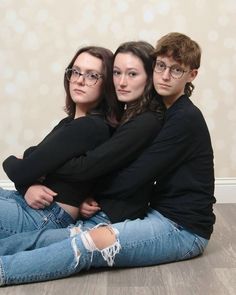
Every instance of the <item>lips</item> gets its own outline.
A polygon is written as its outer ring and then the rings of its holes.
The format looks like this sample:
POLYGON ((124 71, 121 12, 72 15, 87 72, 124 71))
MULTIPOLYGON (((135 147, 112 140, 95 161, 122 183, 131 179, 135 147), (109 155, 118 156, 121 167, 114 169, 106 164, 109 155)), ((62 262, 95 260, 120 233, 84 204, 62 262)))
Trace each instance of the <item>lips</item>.
POLYGON ((85 94, 85 91, 84 91, 80 89, 73 89, 73 92, 77 94, 85 94))
POLYGON ((161 83, 157 84, 157 86, 166 88, 170 88, 172 86, 165 84, 161 84, 163 83, 159 84, 161 83))
POLYGON ((117 92, 118 93, 122 95, 124 95, 129 93, 131 92, 126 90, 120 89, 118 89, 117 92))

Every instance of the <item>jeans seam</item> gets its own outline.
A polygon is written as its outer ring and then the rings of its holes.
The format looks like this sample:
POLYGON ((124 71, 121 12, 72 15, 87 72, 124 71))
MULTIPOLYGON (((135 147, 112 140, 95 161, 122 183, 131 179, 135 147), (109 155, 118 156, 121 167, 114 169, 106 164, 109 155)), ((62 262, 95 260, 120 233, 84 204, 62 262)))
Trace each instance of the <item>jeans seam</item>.
MULTIPOLYGON (((198 243, 196 243, 197 237, 194 238, 191 248, 179 259, 183 259, 182 260, 186 259, 187 256, 189 256, 189 253, 193 252, 194 246, 194 245, 198 243)), ((200 255, 200 254, 201 253, 197 254, 200 255)), ((195 254, 194 256, 196 256, 195 254)))
MULTIPOLYGON (((6 285, 22 283, 33 282, 38 281, 36 282, 43 281, 46 279, 56 278, 60 278, 62 274, 64 277, 65 271, 68 275, 68 273, 73 274, 74 272, 74 267, 71 265, 65 269, 62 270, 64 271, 56 271, 39 274, 35 275, 18 276, 12 277, 7 283, 4 278, 3 282, 2 280, 2 285, 6 285)), ((0 287, 1 285, 1 280, 0 282, 0 287)))
POLYGON ((0 286, 3 286, 5 282, 5 272, 3 266, 3 262, 1 258, 0 259, 0 286))

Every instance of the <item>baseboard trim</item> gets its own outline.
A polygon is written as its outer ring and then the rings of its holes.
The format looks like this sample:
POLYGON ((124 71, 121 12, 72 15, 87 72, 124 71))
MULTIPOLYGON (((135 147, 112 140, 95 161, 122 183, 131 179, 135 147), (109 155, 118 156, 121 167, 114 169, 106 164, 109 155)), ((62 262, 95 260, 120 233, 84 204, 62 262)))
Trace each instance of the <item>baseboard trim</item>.
POLYGON ((215 182, 215 196, 218 203, 236 203, 236 178, 217 178, 215 182))
MULTIPOLYGON (((236 203, 236 178, 217 178, 215 182, 215 198, 216 196, 217 203, 236 203)), ((14 189, 14 184, 11 182, 7 180, 0 180, 0 187, 4 188, 5 189, 14 189)))

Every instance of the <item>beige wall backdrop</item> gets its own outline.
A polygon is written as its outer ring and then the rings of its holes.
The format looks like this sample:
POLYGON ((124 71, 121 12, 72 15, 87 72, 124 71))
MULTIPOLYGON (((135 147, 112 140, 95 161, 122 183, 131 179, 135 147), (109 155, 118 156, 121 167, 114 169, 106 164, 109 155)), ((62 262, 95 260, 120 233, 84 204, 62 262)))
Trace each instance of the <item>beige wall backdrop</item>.
MULTIPOLYGON (((29 146, 37 144, 43 137, 64 115, 63 111, 64 99, 63 78, 64 70, 77 49, 82 46, 92 44, 106 46, 114 50, 123 41, 143 39, 150 42, 154 45, 157 39, 162 35, 172 31, 177 31, 187 34, 200 43, 203 50, 202 63, 199 75, 195 83, 196 89, 193 96, 193 100, 201 109, 205 117, 211 133, 215 156, 216 177, 236 177, 236 171, 236 70, 236 0, 217 0, 213 1, 201 0, 101 0, 71 0, 67 1, 49 0, 0 0, 0 152, 0 163, 10 154, 21 155, 23 150, 29 146)), ((1 167, 0 172, 0 179, 7 179, 1 167)))

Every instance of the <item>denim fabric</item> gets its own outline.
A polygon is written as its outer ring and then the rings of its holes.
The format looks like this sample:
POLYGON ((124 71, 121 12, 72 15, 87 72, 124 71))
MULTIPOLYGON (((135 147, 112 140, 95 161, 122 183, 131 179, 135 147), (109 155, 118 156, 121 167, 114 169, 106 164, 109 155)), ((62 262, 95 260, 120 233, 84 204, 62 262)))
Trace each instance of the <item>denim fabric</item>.
MULTIPOLYGON (((0 250, 0 256, 5 255, 11 255, 21 251, 32 250, 38 248, 45 247, 49 245, 63 240, 71 236, 70 229, 72 226, 67 227, 69 228, 50 229, 46 228, 26 232, 18 233, 5 238, 0 241, 1 245, 0 250)), ((84 231, 92 228, 100 224, 111 224, 106 214, 100 211, 89 219, 81 220, 76 221, 76 226, 80 227, 81 231, 84 231)))
POLYGON ((0 187, 0 239, 19 233, 26 231, 31 231, 36 229, 49 228, 53 229, 66 227, 71 224, 75 222, 72 217, 61 208, 58 204, 54 202, 48 207, 42 210, 38 210, 34 209, 27 205, 26 201, 24 199, 17 191, 11 190, 5 190, 0 187))
POLYGON ((111 224, 111 223, 108 217, 104 212, 100 211, 99 212, 92 216, 91 218, 87 219, 79 220, 76 222, 76 226, 78 226, 84 231, 92 228, 98 225, 99 224, 111 224))
MULTIPOLYGON (((144 219, 129 220, 121 223, 110 225, 117 233, 117 242, 122 247, 114 256, 114 267, 125 267, 155 265, 163 263, 188 259, 202 254, 209 241, 188 231, 164 217, 155 210, 150 209, 147 215, 144 219)), ((60 242, 52 244, 49 246, 30 251, 19 252, 13 255, 5 256, 0 256, 0 284, 5 285, 50 280, 65 277, 79 272, 84 269, 88 269, 92 267, 107 267, 108 263, 104 258, 103 250, 91 250, 85 245, 84 238, 88 232, 82 232, 73 237, 67 238, 60 242)), ((109 253, 110 247, 106 248, 109 253)))

